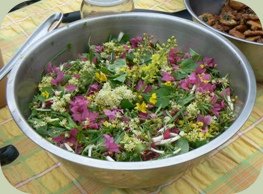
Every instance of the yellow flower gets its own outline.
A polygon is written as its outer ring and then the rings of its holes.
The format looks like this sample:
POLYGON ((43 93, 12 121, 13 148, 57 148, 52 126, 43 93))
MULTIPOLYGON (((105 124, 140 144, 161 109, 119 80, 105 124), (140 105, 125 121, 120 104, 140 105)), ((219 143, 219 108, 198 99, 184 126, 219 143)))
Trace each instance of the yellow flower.
POLYGON ((98 80, 102 82, 106 82, 107 81, 107 77, 106 76, 103 72, 98 72, 100 73, 96 72, 95 75, 95 76, 98 80))
POLYGON ((49 97, 49 93, 46 91, 45 91, 41 93, 42 96, 47 99, 49 97))
POLYGON ((150 98, 149 101, 151 104, 155 105, 157 102, 157 97, 156 93, 153 93, 150 98))
POLYGON ((168 81, 163 84, 167 86, 172 86, 172 82, 170 81, 168 81))
POLYGON ((135 109, 136 109, 141 112, 146 113, 147 111, 147 104, 144 102, 143 101, 140 105, 140 103, 136 103, 136 105, 135 109))
POLYGON ((198 126, 203 127, 204 123, 199 121, 198 123, 197 121, 197 124, 198 126))

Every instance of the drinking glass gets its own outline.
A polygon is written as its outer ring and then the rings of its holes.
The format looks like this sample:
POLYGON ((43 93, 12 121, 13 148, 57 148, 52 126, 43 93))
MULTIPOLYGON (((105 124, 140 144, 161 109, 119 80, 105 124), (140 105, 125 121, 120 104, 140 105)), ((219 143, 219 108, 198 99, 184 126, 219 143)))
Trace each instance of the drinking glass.
POLYGON ((81 17, 83 18, 97 16, 109 14, 124 12, 128 12, 133 10, 134 8, 134 4, 133 0, 83 0, 82 2, 80 12, 81 10, 81 17))

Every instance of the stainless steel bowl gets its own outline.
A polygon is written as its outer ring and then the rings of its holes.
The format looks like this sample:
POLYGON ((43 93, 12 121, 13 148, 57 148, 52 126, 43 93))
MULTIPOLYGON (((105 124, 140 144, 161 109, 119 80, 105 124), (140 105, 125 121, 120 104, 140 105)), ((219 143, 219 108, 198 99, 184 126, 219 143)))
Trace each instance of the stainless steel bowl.
POLYGON ((255 73, 256 79, 259 82, 263 82, 263 43, 258 43, 241 39, 220 31, 210 26, 198 18, 198 16, 206 12, 217 14, 221 11, 220 10, 226 1, 227 0, 184 0, 185 6, 186 8, 192 16, 194 21, 196 21, 204 25, 209 28, 209 29, 222 35, 229 39, 232 43, 234 43, 244 54, 247 58, 251 65, 255 73))
POLYGON ((126 13, 83 20, 70 24, 51 33, 31 47, 25 56, 19 60, 18 64, 14 67, 9 76, 7 87, 7 96, 9 108, 16 122, 22 131, 34 142, 44 149, 58 157, 69 169, 73 169, 82 176, 86 176, 107 184, 112 187, 129 188, 144 188, 159 185, 175 179, 181 176, 185 171, 188 168, 202 157, 216 149, 230 139, 241 127, 247 119, 251 112, 255 100, 256 86, 254 74, 248 62, 242 53, 232 44, 228 40, 221 36, 196 23, 183 19, 171 16, 161 14, 143 13, 126 13), (76 56, 86 48, 90 37, 93 44, 105 42, 109 34, 118 34, 120 30, 133 36, 140 35, 145 32, 154 35, 158 40, 163 41, 169 37, 175 35, 180 48, 187 51, 191 48, 202 55, 214 57, 223 76, 228 73, 235 92, 239 97, 238 101, 236 105, 237 119, 226 131, 209 143, 199 148, 184 154, 161 160, 140 162, 112 162, 94 159, 74 154, 51 144, 32 129, 26 120, 29 114, 29 102, 31 101, 45 66, 55 54, 71 45, 70 50, 65 52, 59 56, 55 63, 63 62, 76 56))

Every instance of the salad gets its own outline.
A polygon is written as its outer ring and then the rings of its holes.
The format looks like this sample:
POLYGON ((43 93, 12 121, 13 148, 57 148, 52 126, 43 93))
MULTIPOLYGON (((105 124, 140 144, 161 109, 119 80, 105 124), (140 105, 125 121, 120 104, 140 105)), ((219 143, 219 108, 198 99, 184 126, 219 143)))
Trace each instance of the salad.
POLYGON ((175 37, 170 37, 165 43, 153 42, 153 36, 146 34, 130 38, 127 34, 121 33, 116 37, 110 36, 108 40, 102 44, 94 45, 89 44, 88 51, 80 54, 77 59, 63 63, 58 66, 48 63, 35 95, 30 105, 31 114, 28 119, 29 124, 42 136, 52 143, 71 152, 91 158, 112 161, 143 161, 161 159, 188 152, 209 142, 227 129, 235 119, 234 104, 236 98, 233 94, 229 81, 228 76, 220 76, 215 59, 200 55, 191 49, 187 52, 183 52, 178 48, 175 37))

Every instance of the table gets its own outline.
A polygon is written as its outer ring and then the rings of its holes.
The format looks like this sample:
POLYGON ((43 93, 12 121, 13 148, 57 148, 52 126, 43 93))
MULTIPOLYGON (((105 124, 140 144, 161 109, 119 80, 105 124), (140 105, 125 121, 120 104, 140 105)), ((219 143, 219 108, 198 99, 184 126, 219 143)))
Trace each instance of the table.
MULTIPOLYGON (((194 166, 188 169, 180 179, 157 188, 142 189, 138 190, 110 188, 88 179, 81 177, 77 174, 69 171, 58 161, 53 156, 36 145, 21 132, 13 120, 7 107, 0 109, 0 146, 12 144, 18 148, 20 155, 13 163, 2 167, 3 172, 10 183, 20 190, 29 193, 86 193, 99 194, 103 193, 130 194, 144 194, 149 193, 172 194, 189 194, 202 193, 221 194, 234 193, 242 190, 253 183, 261 170, 263 161, 263 84, 257 84, 258 91, 255 106, 251 115, 241 130, 229 141, 194 166)), ((56 11, 60 11, 64 13, 75 11, 79 9, 81 0, 43 0, 39 2, 11 13, 6 16, 0 28, 0 45, 3 55, 4 60, 8 61, 13 54, 38 25, 49 15, 56 11)), ((134 0, 137 8, 144 8, 170 12, 174 12, 184 9, 183 0, 154 0, 150 1, 134 0)))

